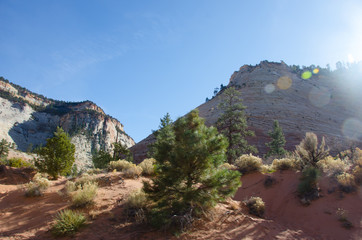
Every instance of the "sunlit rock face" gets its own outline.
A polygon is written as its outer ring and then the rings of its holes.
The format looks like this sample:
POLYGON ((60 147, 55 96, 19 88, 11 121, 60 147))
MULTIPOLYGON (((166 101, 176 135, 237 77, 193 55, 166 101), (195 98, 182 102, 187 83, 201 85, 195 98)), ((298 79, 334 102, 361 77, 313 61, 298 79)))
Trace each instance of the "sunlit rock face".
POLYGON ((92 166, 91 156, 94 151, 103 148, 109 151, 112 147, 112 143, 118 141, 130 148, 135 144, 133 139, 124 132, 123 126, 118 120, 106 115, 102 109, 95 104, 89 101, 74 103, 61 102, 46 98, 36 94, 0 79, 0 139, 4 138, 8 141, 15 144, 19 150, 26 151, 45 144, 47 138, 52 137, 57 126, 61 126, 71 136, 72 142, 76 148, 76 162, 78 169, 84 169, 92 166))
MULTIPOLYGON (((270 140, 267 134, 272 127, 274 120, 278 120, 284 132, 287 142, 287 150, 294 150, 296 145, 304 138, 306 132, 313 131, 320 137, 324 136, 332 151, 341 148, 351 140, 362 140, 362 97, 360 93, 362 89, 362 74, 357 71, 343 70, 332 72, 325 69, 313 68, 301 70, 288 66, 284 62, 278 63, 264 61, 255 66, 245 65, 232 74, 228 87, 235 87, 241 94, 248 118, 248 123, 251 129, 255 131, 257 137, 249 138, 250 142, 258 147, 260 156, 268 151, 264 144, 270 140)), ((214 125, 221 113, 217 107, 224 92, 219 92, 216 97, 198 107, 201 117, 205 118, 206 125, 214 125)), ((133 147, 135 154, 141 158, 145 157, 146 147, 140 147, 146 145, 153 140, 149 137, 133 147)))

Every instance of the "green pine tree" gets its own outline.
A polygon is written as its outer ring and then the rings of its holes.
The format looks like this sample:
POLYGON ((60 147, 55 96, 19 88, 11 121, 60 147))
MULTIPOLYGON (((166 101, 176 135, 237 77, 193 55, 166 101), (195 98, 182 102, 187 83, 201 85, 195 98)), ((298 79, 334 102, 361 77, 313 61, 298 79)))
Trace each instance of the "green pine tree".
POLYGON ((172 129, 173 122, 171 118, 169 113, 167 113, 160 121, 159 130, 155 131, 153 131, 154 136, 156 137, 156 141, 149 146, 149 156, 158 159, 156 158, 161 159, 163 158, 159 156, 164 156, 169 150, 171 145, 173 144, 174 138, 173 127, 172 129))
POLYGON ((258 152, 255 146, 249 145, 245 137, 250 136, 255 136, 254 132, 248 129, 247 121, 246 116, 244 110, 247 108, 243 105, 241 97, 241 93, 237 91, 234 87, 231 87, 226 89, 222 95, 222 99, 219 105, 219 107, 223 112, 218 119, 216 124, 219 131, 221 133, 228 139, 229 145, 227 151, 227 158, 229 163, 233 163, 236 158, 245 153, 256 153, 258 152))
POLYGON ((276 120, 275 119, 273 126, 273 130, 268 132, 268 135, 273 139, 268 143, 266 143, 266 146, 269 147, 269 150, 266 155, 267 157, 272 156, 277 156, 281 157, 285 155, 287 152, 284 148, 286 141, 281 127, 280 126, 278 121, 276 120))
POLYGON ((203 119, 199 118, 197 109, 177 120, 174 124, 170 124, 166 116, 161 123, 162 128, 158 131, 154 147, 155 151, 154 156, 157 161, 156 168, 156 177, 149 182, 144 182, 144 190, 147 194, 150 201, 153 202, 153 208, 150 212, 149 219, 152 225, 159 227, 170 224, 175 216, 180 217, 185 216, 194 217, 214 206, 217 202, 222 200, 229 196, 233 195, 241 184, 239 172, 218 167, 226 160, 225 155, 227 144, 225 137, 218 133, 216 128, 212 127, 205 127, 203 119))
POLYGON ((73 164, 75 160, 74 156, 75 152, 75 146, 70 141, 70 139, 63 129, 58 126, 53 138, 47 139, 46 145, 38 150, 39 158, 35 160, 35 165, 41 172, 45 172, 49 174, 53 179, 57 179, 59 175, 65 175, 70 173, 73 164))

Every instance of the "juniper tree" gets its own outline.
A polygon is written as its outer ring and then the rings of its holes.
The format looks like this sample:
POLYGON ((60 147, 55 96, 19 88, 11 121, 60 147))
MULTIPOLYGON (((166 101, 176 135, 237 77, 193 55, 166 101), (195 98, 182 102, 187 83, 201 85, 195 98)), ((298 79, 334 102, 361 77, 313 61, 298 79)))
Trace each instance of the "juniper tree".
POLYGON ((227 144, 225 137, 218 133, 216 128, 212 127, 205 127, 203 119, 199 118, 197 109, 179 119, 173 124, 167 124, 161 123, 162 127, 158 132, 154 146, 155 151, 154 156, 157 162, 155 172, 155 177, 149 182, 144 182, 144 190, 147 194, 149 199, 153 204, 153 208, 150 212, 149 219, 152 224, 157 227, 165 226, 170 223, 177 217, 187 216, 191 218, 199 215, 213 206, 219 201, 234 194, 240 185, 240 173, 219 167, 226 160, 225 155, 227 144))
POLYGON ((122 143, 118 142, 114 142, 113 144, 112 142, 113 148, 113 160, 115 161, 120 159, 124 159, 130 162, 134 161, 133 160, 132 154, 130 150, 125 146, 122 143))
POLYGON ((245 112, 246 107, 242 104, 241 93, 237 91, 234 87, 229 87, 223 92, 222 99, 218 107, 223 111, 223 112, 218 119, 216 124, 219 131, 221 133, 227 138, 229 145, 227 151, 227 158, 229 163, 233 163, 236 158, 245 153, 257 153, 257 149, 253 146, 248 143, 246 139, 247 136, 255 136, 254 132, 248 129, 247 121, 246 117, 245 112))
POLYGON ((287 152, 284 148, 286 141, 281 127, 280 126, 278 121, 276 119, 273 124, 273 130, 268 132, 268 135, 273 139, 268 143, 266 143, 266 146, 269 147, 269 150, 266 155, 267 157, 270 156, 278 156, 280 157, 286 154, 287 152))
POLYGON ((107 167, 110 161, 114 160, 113 159, 110 153, 107 152, 103 150, 98 150, 100 151, 95 152, 92 157, 92 160, 95 168, 99 168, 102 169, 107 167))
POLYGON ((67 134, 61 127, 57 127, 54 137, 47 139, 46 145, 38 150, 39 158, 35 160, 35 166, 42 172, 46 172, 55 179, 57 179, 59 175, 64 175, 70 172, 73 164, 75 160, 74 156, 75 152, 75 146, 71 143, 70 139, 67 134))
POLYGON ((10 143, 9 143, 4 139, 3 138, 0 142, 0 159, 2 158, 6 158, 8 154, 10 145, 10 143))

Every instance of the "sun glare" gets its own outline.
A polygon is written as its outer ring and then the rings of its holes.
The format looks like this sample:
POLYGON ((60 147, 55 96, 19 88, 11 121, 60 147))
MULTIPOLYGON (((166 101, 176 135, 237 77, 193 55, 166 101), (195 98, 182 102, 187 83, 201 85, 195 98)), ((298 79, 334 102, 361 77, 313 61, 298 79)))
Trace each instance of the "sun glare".
POLYGON ((292 84, 292 79, 290 77, 286 76, 284 76, 280 77, 277 81, 277 85, 279 89, 285 90, 290 88, 292 84))

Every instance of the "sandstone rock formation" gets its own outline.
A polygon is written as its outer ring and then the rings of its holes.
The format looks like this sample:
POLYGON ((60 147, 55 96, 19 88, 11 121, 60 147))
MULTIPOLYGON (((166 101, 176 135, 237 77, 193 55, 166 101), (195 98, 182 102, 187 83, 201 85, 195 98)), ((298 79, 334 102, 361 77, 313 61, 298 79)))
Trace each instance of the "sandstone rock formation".
POLYGON ((91 156, 93 151, 102 148, 109 151, 112 147, 112 143, 118 141, 130 148, 135 144, 133 139, 124 132, 122 124, 116 119, 105 114, 103 110, 95 104, 89 101, 79 102, 65 102, 53 100, 31 92, 4 79, 0 77, 0 139, 4 138, 8 141, 15 144, 17 149, 24 151, 30 150, 45 143, 47 138, 51 137, 57 126, 61 126, 71 137, 76 147, 76 162, 78 169, 82 169, 92 166, 91 156))
MULTIPOLYGON (((245 65, 232 74, 228 87, 234 87, 241 92, 243 103, 247 107, 246 111, 250 128, 255 131, 256 136, 248 140, 259 148, 259 155, 266 153, 267 149, 265 143, 270 140, 267 134, 272 128, 273 120, 278 120, 284 132, 287 142, 286 148, 293 151, 297 145, 308 131, 313 131, 320 137, 325 136, 328 143, 334 151, 339 145, 346 145, 350 139, 359 142, 362 138, 362 97, 360 93, 362 89, 360 78, 362 78, 361 69, 344 69, 333 71, 312 67, 301 69, 295 66, 288 66, 284 62, 278 63, 263 61, 255 66, 245 65)), ((217 120, 221 112, 218 106, 223 95, 223 90, 211 100, 197 107, 201 117, 205 118, 206 125, 213 125, 217 120)), ((141 160, 146 157, 148 144, 154 139, 151 135, 131 148, 137 161, 141 160)))

